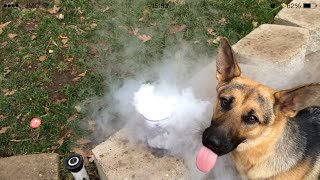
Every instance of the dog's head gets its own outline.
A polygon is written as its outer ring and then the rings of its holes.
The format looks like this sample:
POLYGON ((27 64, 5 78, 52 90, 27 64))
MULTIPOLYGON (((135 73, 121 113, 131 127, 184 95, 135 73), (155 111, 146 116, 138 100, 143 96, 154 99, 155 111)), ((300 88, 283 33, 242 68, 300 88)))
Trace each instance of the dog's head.
POLYGON ((242 76, 240 68, 235 58, 234 52, 226 39, 222 39, 218 51, 216 66, 217 68, 216 77, 218 81, 217 92, 217 98, 214 107, 214 112, 211 124, 203 133, 202 141, 204 146, 206 146, 218 155, 223 155, 232 151, 237 148, 239 151, 251 148, 263 142, 277 132, 273 129, 281 129, 285 124, 289 117, 294 117, 298 111, 312 105, 320 102, 320 84, 311 84, 288 90, 280 91, 276 91, 271 88, 261 84, 243 76, 242 76))

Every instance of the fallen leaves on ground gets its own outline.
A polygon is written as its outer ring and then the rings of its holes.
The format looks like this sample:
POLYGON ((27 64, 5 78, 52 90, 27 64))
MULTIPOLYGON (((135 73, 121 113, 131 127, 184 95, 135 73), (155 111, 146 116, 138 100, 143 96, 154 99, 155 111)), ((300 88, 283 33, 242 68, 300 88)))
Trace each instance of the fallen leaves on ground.
POLYGON ((8 36, 9 38, 13 39, 19 35, 13 33, 9 33, 8 36))
POLYGON ((10 21, 7 22, 2 24, 0 24, 0 29, 4 28, 5 27, 12 22, 10 21))
POLYGON ((217 38, 213 39, 208 39, 207 42, 209 45, 214 44, 218 44, 220 42, 221 38, 219 35, 217 38))
POLYGON ((258 22, 254 21, 252 21, 252 24, 253 28, 257 28, 258 26, 258 22))
POLYGON ((56 15, 56 18, 60 20, 64 19, 64 15, 62 14, 58 14, 60 15, 56 15))
POLYGON ((90 120, 89 122, 88 120, 88 130, 91 131, 95 131, 96 129, 96 122, 94 120, 90 120))
POLYGON ((138 28, 132 28, 131 31, 130 29, 128 33, 131 35, 135 35, 135 37, 138 33, 140 29, 138 28))
POLYGON ((33 35, 31 36, 31 40, 33 40, 37 38, 35 37, 37 36, 33 35))
POLYGON ((174 25, 176 26, 172 26, 170 30, 170 34, 173 34, 177 32, 185 30, 187 26, 185 25, 174 25))
POLYGON ((14 90, 4 89, 3 92, 5 93, 4 96, 12 96, 17 90, 12 89, 14 90))
POLYGON ((222 26, 226 25, 226 18, 222 17, 218 22, 218 24, 222 26))
POLYGON ((40 55, 38 59, 41 63, 42 62, 46 59, 46 55, 42 55, 41 56, 40 55))
POLYGON ((216 32, 211 28, 207 28, 207 33, 210 35, 216 35, 218 33, 216 32))
POLYGON ((60 104, 67 101, 67 99, 63 98, 61 99, 57 99, 55 102, 59 104, 60 104))
POLYGON ((7 45, 9 43, 6 41, 1 43, 0 42, 0 46, 3 47, 7 45))
POLYGON ((150 26, 155 27, 157 26, 157 23, 156 22, 152 22, 151 21, 150 26))
POLYGON ((23 123, 30 114, 30 112, 26 113, 22 118, 21 120, 23 123))
POLYGON ((69 152, 77 153, 75 154, 79 154, 83 157, 84 163, 84 165, 87 166, 89 165, 89 162, 87 154, 82 148, 75 148, 73 149, 69 152))
POLYGON ((5 76, 7 75, 12 71, 8 68, 10 67, 5 67, 4 70, 3 77, 7 77, 5 76))
POLYGON ((9 126, 5 126, 7 127, 2 127, 0 130, 0 134, 2 134, 6 133, 6 131, 11 127, 9 126))
POLYGON ((57 14, 55 13, 59 12, 60 9, 61 8, 55 5, 54 6, 54 7, 50 9, 48 9, 48 12, 51 14, 57 14))
POLYGON ((248 21, 248 20, 252 20, 253 17, 252 17, 251 13, 247 12, 249 13, 243 13, 241 19, 248 21))
POLYGON ((67 122, 70 122, 76 119, 78 115, 78 113, 73 113, 67 120, 67 122))
POLYGON ((91 143, 91 140, 82 138, 80 140, 79 138, 76 142, 77 145, 85 145, 91 143))
POLYGON ((143 35, 139 35, 138 38, 140 40, 143 42, 146 42, 152 39, 151 36, 144 34, 143 35))
POLYGON ((80 18, 80 22, 83 23, 85 21, 85 17, 81 16, 80 18))
POLYGON ((72 133, 72 132, 73 131, 70 130, 66 131, 63 135, 57 142, 60 146, 64 143, 64 139, 67 137, 70 137, 72 133))
POLYGON ((17 120, 21 117, 22 113, 20 113, 16 118, 17 120))
POLYGON ((50 110, 46 105, 44 108, 45 113, 48 114, 50 110))
POLYGON ((3 30, 4 27, 11 23, 11 21, 8 21, 8 22, 1 24, 0 25, 0 34, 2 34, 3 30))
POLYGON ((0 115, 0 121, 4 120, 4 119, 7 117, 1 114, 0 115))
POLYGON ((60 36, 61 40, 61 42, 65 45, 68 41, 68 37, 64 36, 60 36))
POLYGON ((96 23, 92 23, 91 25, 90 23, 90 28, 96 28, 97 26, 97 24, 96 23))
POLYGON ((86 69, 85 72, 78 74, 77 77, 73 78, 72 81, 74 82, 78 81, 83 77, 86 75, 87 71, 86 69))
POLYGON ((139 21, 144 21, 147 17, 149 15, 149 11, 148 10, 144 10, 143 13, 142 17, 139 18, 139 21))

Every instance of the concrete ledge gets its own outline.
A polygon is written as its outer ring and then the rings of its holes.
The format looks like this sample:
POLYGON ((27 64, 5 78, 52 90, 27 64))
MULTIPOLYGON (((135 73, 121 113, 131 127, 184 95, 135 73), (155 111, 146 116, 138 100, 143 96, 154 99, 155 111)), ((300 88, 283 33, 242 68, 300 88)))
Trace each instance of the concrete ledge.
POLYGON ((249 34, 245 37, 237 42, 233 47, 236 55, 240 63, 249 64, 256 64, 260 65, 266 63, 276 64, 280 65, 287 65, 291 64, 295 66, 303 65, 303 61, 306 53, 306 50, 309 39, 309 33, 307 29, 296 27, 285 26, 279 25, 263 24, 249 34))
POLYGON ((59 163, 59 158, 58 154, 54 153, 55 154, 36 154, 28 155, 14 156, 0 159, 0 174, 1 180, 23 180, 21 179, 30 180, 59 180, 59 171, 58 167, 59 163))
POLYGON ((142 145, 138 145, 132 146, 129 142, 124 133, 123 130, 121 130, 102 143, 93 149, 93 153, 95 158, 95 162, 98 168, 99 173, 101 180, 108 180, 149 179, 155 179, 159 180, 166 179, 183 179, 187 175, 187 171, 185 166, 182 160, 172 157, 167 156, 159 157, 154 156, 147 148, 142 145))
POLYGON ((320 0, 294 0, 290 3, 300 3, 301 6, 303 6, 303 3, 313 3, 317 4, 317 7, 313 9, 297 8, 284 8, 279 12, 275 18, 275 23, 277 24, 291 26, 302 27, 308 29, 310 32, 310 41, 308 45, 308 49, 307 54, 320 50, 320 0))

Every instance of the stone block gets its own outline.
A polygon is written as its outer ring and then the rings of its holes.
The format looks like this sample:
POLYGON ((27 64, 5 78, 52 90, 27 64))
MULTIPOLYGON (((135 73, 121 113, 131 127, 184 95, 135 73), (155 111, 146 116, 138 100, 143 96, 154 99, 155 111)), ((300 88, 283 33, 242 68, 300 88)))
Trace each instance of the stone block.
POLYGON ((320 0, 294 0, 290 3, 295 4, 300 4, 301 8, 284 8, 279 12, 275 18, 275 23, 281 25, 293 26, 305 28, 309 30, 310 32, 310 41, 308 45, 307 52, 307 54, 320 50, 320 0), (303 7, 303 3, 312 3, 315 8, 302 8, 303 7))
POLYGON ((0 179, 5 180, 18 180, 22 179, 31 180, 59 180, 59 158, 58 154, 54 153, 54 154, 45 153, 43 154, 37 154, 25 155, 13 156, 0 159, 0 179))
POLYGON ((158 157, 151 153, 148 148, 143 145, 132 145, 129 141, 122 129, 116 133, 107 140, 99 145, 93 149, 93 153, 95 158, 95 162, 98 168, 99 174, 101 179, 104 180, 110 179, 111 180, 146 179, 172 180, 177 179, 183 179, 187 174, 187 169, 182 160, 174 157, 168 156, 164 156, 158 157))

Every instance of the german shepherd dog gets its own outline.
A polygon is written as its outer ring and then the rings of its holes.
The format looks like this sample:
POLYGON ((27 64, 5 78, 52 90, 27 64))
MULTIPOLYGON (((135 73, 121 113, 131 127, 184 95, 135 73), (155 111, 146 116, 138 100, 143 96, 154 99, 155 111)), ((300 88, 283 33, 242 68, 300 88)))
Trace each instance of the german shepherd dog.
POLYGON ((214 112, 211 124, 203 133, 202 138, 203 145, 213 151, 216 155, 221 156, 230 152, 239 173, 246 179, 261 179, 294 180, 299 179, 318 180, 320 175, 320 84, 310 84, 298 87, 288 90, 277 91, 243 76, 232 49, 227 39, 223 38, 219 47, 216 64, 216 77, 218 81, 217 90, 217 99, 214 106, 214 112))

